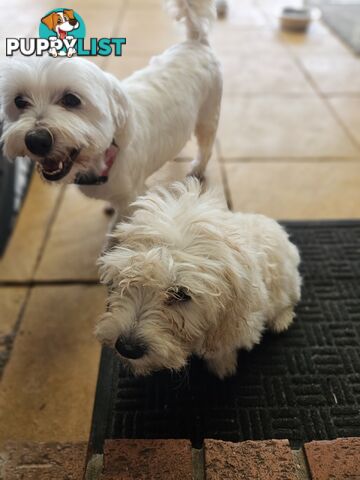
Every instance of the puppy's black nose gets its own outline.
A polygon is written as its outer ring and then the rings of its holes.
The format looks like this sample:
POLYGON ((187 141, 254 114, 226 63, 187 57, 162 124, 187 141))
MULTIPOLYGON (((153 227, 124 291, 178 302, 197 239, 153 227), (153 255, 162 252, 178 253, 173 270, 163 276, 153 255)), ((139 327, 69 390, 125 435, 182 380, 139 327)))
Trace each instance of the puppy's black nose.
POLYGON ((25 143, 29 151, 34 154, 39 156, 43 156, 47 155, 50 151, 52 147, 53 142, 53 138, 49 130, 45 129, 35 129, 37 130, 32 130, 27 133, 25 137, 25 143))
POLYGON ((147 351, 147 347, 141 342, 133 338, 129 337, 119 337, 115 344, 115 348, 119 354, 126 358, 135 360, 140 358, 144 356, 147 351))

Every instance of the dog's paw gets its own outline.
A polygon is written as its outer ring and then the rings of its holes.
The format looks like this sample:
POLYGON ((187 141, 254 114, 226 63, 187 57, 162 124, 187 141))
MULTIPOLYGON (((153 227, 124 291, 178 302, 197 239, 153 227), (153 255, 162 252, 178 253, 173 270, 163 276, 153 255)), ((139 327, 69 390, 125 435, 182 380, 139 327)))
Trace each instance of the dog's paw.
POLYGON ((58 55, 58 51, 54 48, 50 48, 48 52, 50 56, 55 57, 59 56, 58 55))
POLYGON ((205 359, 209 370, 222 380, 223 379, 235 375, 237 368, 237 352, 236 350, 229 353, 211 358, 205 359))
POLYGON ((293 307, 289 307, 285 309, 276 317, 276 319, 270 322, 269 325, 270 329, 278 333, 279 333, 288 329, 292 322, 295 315, 294 310, 293 312, 293 307))
POLYGON ((70 58, 75 55, 76 55, 76 50, 74 48, 70 47, 67 52, 67 56, 70 58))

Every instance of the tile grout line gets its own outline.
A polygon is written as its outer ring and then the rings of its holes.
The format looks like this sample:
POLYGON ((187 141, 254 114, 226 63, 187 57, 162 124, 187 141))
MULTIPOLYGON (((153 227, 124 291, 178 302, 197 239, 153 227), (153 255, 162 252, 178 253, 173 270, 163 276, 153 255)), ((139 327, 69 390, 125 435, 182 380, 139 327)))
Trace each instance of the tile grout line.
POLYGON ((0 281, 0 289, 5 288, 38 287, 55 286, 78 285, 101 285, 98 279, 75 279, 53 279, 43 280, 39 279, 35 280, 16 281, 0 281))
POLYGON ((336 122, 342 129, 347 136, 350 141, 357 151, 360 152, 360 145, 354 136, 345 124, 341 118, 333 107, 329 101, 329 97, 321 91, 316 82, 313 78, 310 73, 303 64, 301 59, 295 53, 290 50, 292 49, 287 48, 288 52, 292 57, 294 61, 312 87, 314 91, 325 107, 336 122))
MULTIPOLYGON (((241 99, 241 100, 245 99, 262 98, 277 97, 281 99, 286 99, 290 98, 294 99, 303 98, 312 98, 318 96, 318 92, 314 91, 308 91, 288 92, 271 90, 263 91, 255 91, 237 90, 239 91, 233 90, 235 91, 225 91, 222 98, 227 98, 232 99, 235 97, 241 99)), ((341 97, 342 98, 360 99, 360 93, 344 92, 327 92, 325 93, 321 92, 325 99, 337 98, 341 97)), ((299 68, 295 61, 293 65, 299 68)), ((291 60, 295 60, 292 57, 291 60)), ((303 74, 302 70, 300 73, 303 74)), ((302 59, 297 59, 300 61, 302 59)), ((309 88, 311 87, 309 84, 309 88)))
POLYGON ((205 480, 206 478, 205 465, 205 453, 204 446, 200 449, 191 448, 192 460, 192 464, 193 480, 205 480))
POLYGON ((355 137, 351 132, 338 114, 329 101, 329 99, 320 89, 317 85, 315 81, 302 63, 298 57, 294 55, 294 58, 298 66, 303 72, 307 76, 308 80, 312 83, 313 87, 319 98, 332 116, 335 121, 336 121, 346 134, 348 138, 358 152, 360 152, 360 145, 357 141, 355 137))
POLYGON ((242 157, 240 156, 232 157, 228 156, 226 157, 222 157, 223 164, 246 163, 280 163, 278 164, 285 163, 295 164, 296 162, 307 163, 312 163, 316 162, 321 163, 325 163, 344 162, 347 164, 352 164, 350 163, 358 164, 360 160, 360 153, 358 157, 323 157, 319 156, 311 157, 298 156, 298 157, 293 156, 281 157, 275 157, 273 156, 269 157, 253 156, 255 157, 247 156, 242 157))
POLYGON ((296 475, 298 479, 299 480, 311 480, 312 478, 309 467, 306 455, 304 449, 304 444, 300 449, 296 450, 292 450, 292 452, 294 464, 296 468, 296 475))
MULTIPOLYGON (((129 5, 129 0, 124 0, 122 3, 116 16, 116 20, 113 27, 111 31, 111 36, 114 38, 118 30, 122 25, 124 16, 128 9, 129 5)), ((107 56, 103 61, 101 64, 101 68, 105 70, 106 67, 109 62, 109 56, 107 56)))
POLYGON ((28 287, 25 297, 23 301, 13 328, 11 331, 11 340, 10 344, 7 349, 5 361, 0 371, 0 380, 1 380, 5 372, 7 366, 12 356, 13 347, 25 313, 32 291, 32 287, 28 287))
MULTIPOLYGON (((259 5, 257 0, 253 0, 252 4, 256 9, 260 15, 261 15, 265 22, 265 26, 270 24, 272 23, 270 22, 267 14, 265 10, 259 5)), ((263 29, 264 27, 264 26, 262 27, 263 29)))
POLYGON ((34 267, 31 273, 31 280, 32 282, 40 265, 42 259, 45 252, 47 243, 51 233, 52 228, 58 215, 61 206, 64 200, 66 189, 66 184, 61 188, 58 200, 50 216, 44 235, 43 239, 41 243, 39 251, 35 261, 34 267))
MULTIPOLYGON (((284 49, 289 55, 291 57, 298 68, 302 73, 314 92, 316 94, 333 118, 346 134, 348 138, 353 145, 357 151, 360 151, 360 145, 332 106, 327 97, 319 88, 317 84, 296 53, 292 51, 290 47, 286 43, 282 44, 284 49)), ((267 13, 265 11, 263 12, 267 20, 269 25, 273 27, 272 23, 267 13)), ((258 4, 256 0, 255 1, 256 5, 262 10, 258 4)), ((329 29, 332 35, 334 35, 333 31, 329 29)))

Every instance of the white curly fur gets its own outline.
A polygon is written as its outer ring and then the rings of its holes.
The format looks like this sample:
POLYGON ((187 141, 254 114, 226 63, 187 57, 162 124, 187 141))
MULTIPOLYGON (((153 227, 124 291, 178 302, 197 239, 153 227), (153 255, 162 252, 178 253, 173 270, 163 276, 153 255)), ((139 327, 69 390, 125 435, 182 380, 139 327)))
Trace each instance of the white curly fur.
POLYGON ((11 158, 18 156, 30 156, 41 167, 45 160, 33 154, 27 149, 24 139, 27 131, 40 127, 47 128, 53 135, 56 144, 48 156, 58 164, 69 156, 72 149, 79 149, 80 153, 70 171, 61 181, 65 183, 72 183, 77 173, 92 170, 99 175, 104 170, 107 150, 114 139, 119 149, 115 162, 110 171, 108 183, 100 186, 84 186, 80 189, 87 195, 109 201, 120 213, 125 214, 128 206, 138 195, 143 193, 146 178, 179 153, 194 132, 198 141, 198 153, 193 163, 191 173, 199 176, 203 175, 212 150, 218 123, 222 86, 222 79, 218 62, 207 42, 207 31, 214 12, 214 0, 170 0, 170 5, 179 19, 185 18, 187 40, 168 49, 161 55, 152 58, 149 65, 123 81, 117 80, 113 75, 104 72, 94 64, 82 58, 45 58, 12 59, 3 67, 0 83, 0 104, 3 108, 4 126, 2 139, 6 155, 11 158), (60 102, 64 92, 75 93, 81 100, 82 104, 79 108, 65 109, 60 102), (24 110, 17 110, 13 99, 20 94, 31 104, 24 110))
POLYGON ((114 346, 119 337, 131 337, 147 346, 148 352, 138 360, 121 359, 136 374, 145 374, 161 368, 179 369, 185 366, 189 355, 195 354, 205 359, 210 369, 220 378, 233 374, 237 364, 237 350, 241 348, 250 349, 259 342, 266 327, 278 332, 287 329, 294 317, 293 309, 300 297, 299 255, 297 249, 289 240, 285 231, 277 222, 262 215, 234 213, 229 212, 213 191, 201 192, 200 183, 194 179, 189 179, 184 183, 175 183, 170 190, 158 188, 135 201, 135 213, 129 222, 118 224, 114 234, 116 246, 100 258, 101 281, 110 286, 109 309, 101 318, 95 331, 99 341, 114 346), (168 299, 180 287, 190 294, 191 301, 169 303, 168 299))

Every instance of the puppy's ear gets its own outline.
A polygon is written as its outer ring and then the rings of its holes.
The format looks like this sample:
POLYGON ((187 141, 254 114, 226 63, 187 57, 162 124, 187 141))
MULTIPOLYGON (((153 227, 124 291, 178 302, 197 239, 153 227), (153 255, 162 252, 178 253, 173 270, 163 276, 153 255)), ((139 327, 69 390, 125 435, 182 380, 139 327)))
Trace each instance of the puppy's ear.
POLYGON ((63 11, 65 15, 66 15, 70 18, 68 19, 75 19, 74 14, 74 10, 70 9, 64 9, 64 11, 63 11))
POLYGON ((96 264, 98 268, 100 283, 107 286, 109 288, 111 288, 119 274, 118 268, 114 264, 112 255, 110 255, 110 249, 106 248, 104 252, 103 252, 101 256, 97 259, 96 264))
POLYGON ((41 20, 41 22, 47 26, 50 30, 54 30, 55 27, 57 23, 57 19, 58 17, 57 13, 53 12, 48 15, 43 17, 41 20))
POLYGON ((117 78, 106 72, 107 79, 109 83, 109 96, 110 108, 115 128, 115 139, 118 146, 123 147, 129 143, 133 133, 133 123, 131 108, 128 98, 121 87, 121 83, 117 78))
POLYGON ((130 256, 134 253, 123 248, 121 251, 116 251, 115 248, 118 245, 113 245, 112 248, 106 250, 98 259, 96 263, 99 270, 100 282, 110 288, 118 283, 121 277, 122 272, 126 265, 130 256))

